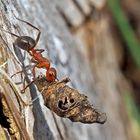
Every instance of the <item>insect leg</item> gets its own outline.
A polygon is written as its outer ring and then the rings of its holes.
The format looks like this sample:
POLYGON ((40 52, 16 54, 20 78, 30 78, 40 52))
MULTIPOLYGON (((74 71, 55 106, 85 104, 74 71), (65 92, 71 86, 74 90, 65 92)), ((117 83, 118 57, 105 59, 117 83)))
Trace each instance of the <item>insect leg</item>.
POLYGON ((18 38, 21 37, 9 31, 5 30, 1 27, 0 26, 0 30, 10 34, 18 38))
POLYGON ((35 51, 37 51, 41 53, 45 51, 44 49, 35 49, 35 51))
POLYGON ((38 63, 38 61, 37 61, 32 58, 31 61, 32 63, 36 63, 35 64, 32 69, 33 79, 35 79, 36 78, 35 73, 35 67, 37 67, 38 63))
POLYGON ((32 81, 24 87, 21 91, 21 93, 24 93, 27 88, 32 84, 33 84, 35 80, 32 81))

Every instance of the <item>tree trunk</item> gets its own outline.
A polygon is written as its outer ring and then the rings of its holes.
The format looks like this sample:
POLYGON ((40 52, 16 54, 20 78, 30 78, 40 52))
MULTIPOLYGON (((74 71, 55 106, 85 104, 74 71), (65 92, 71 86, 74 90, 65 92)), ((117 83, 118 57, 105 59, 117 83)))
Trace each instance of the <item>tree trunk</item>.
MULTIPOLYGON (((67 119, 61 118, 55 115, 48 109, 44 106, 42 97, 35 101, 32 107, 25 107, 24 114, 23 114, 26 124, 26 129, 31 139, 40 140, 55 140, 59 139, 74 140, 127 140, 127 129, 125 118, 127 118, 127 113, 125 112, 121 113, 123 102, 122 96, 120 96, 121 91, 120 80, 127 85, 127 84, 119 69, 119 65, 121 57, 121 54, 117 48, 116 42, 113 40, 106 16, 100 18, 100 10, 104 4, 104 0, 99 3, 93 0, 51 0, 53 1, 45 0, 36 0, 30 1, 16 0, 12 1, 8 0, 0 0, 0 26, 6 30, 16 34, 30 36, 34 38, 36 37, 36 31, 29 26, 15 19, 15 16, 19 18, 30 22, 41 30, 41 37, 37 46, 37 48, 45 49, 44 56, 46 56, 57 69, 58 79, 62 79, 68 76, 71 80, 71 86, 77 89, 89 97, 91 103, 98 109, 107 113, 108 120, 104 125, 90 124, 74 123, 67 119)), ((1 30, 0 47, 1 56, 0 59, 0 65, 7 61, 5 72, 10 76, 20 70, 25 69, 25 66, 30 65, 30 58, 26 52, 22 50, 13 48, 12 44, 15 40, 15 37, 1 30)), ((25 94, 20 95, 27 103, 33 99, 39 94, 33 84, 28 91, 28 88, 25 94)), ((11 92, 9 93, 13 101, 18 108, 21 108, 16 99, 17 98, 12 91, 9 86, 7 87, 11 92)), ((13 77, 14 83, 21 81, 20 73, 13 77)), ((26 72, 27 81, 31 80, 30 75, 29 77, 26 72)), ((22 84, 16 86, 20 89, 22 88, 22 84)), ((3 81, 7 85, 7 81, 3 81)))

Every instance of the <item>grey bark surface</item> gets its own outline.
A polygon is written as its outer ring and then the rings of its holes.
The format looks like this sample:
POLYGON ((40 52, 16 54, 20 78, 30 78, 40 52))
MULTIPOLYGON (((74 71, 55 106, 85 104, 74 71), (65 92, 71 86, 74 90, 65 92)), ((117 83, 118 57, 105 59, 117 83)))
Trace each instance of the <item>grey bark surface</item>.
MULTIPOLYGON (((16 0, 12 1, 8 0, 0 0, 0 24, 4 29, 12 32, 18 34, 30 36, 36 38, 36 31, 26 25, 15 19, 14 15, 20 18, 30 22, 41 30, 41 37, 37 47, 46 50, 43 54, 50 59, 52 64, 56 67, 58 74, 58 78, 62 79, 69 76, 71 80, 71 86, 88 96, 88 97, 95 107, 100 110, 107 113, 108 121, 104 125, 94 124, 88 124, 74 123, 66 119, 61 118, 55 115, 55 119, 51 111, 44 106, 42 96, 38 100, 34 102, 32 107, 25 111, 25 115, 28 125, 28 129, 31 139, 38 140, 58 140, 58 139, 75 140, 126 140, 125 127, 123 121, 123 117, 120 113, 121 98, 119 95, 119 91, 115 89, 116 83, 120 80, 116 77, 120 77, 113 72, 119 72, 118 68, 116 71, 116 65, 113 65, 113 68, 108 71, 108 67, 116 62, 109 62, 107 66, 103 64, 111 60, 118 61, 112 57, 117 54, 111 52, 104 55, 104 61, 101 61, 102 56, 98 56, 98 51, 102 51, 102 55, 109 49, 113 49, 113 43, 109 44, 105 41, 104 34, 102 37, 105 46, 102 47, 102 42, 100 45, 100 33, 102 29, 107 33, 111 36, 111 34, 106 31, 106 23, 100 23, 102 28, 98 31, 94 31, 97 37, 95 43, 93 43, 95 46, 96 60, 93 64, 93 69, 90 68, 91 63, 89 60, 88 52, 85 46, 86 46, 81 37, 81 32, 73 34, 72 33, 67 25, 75 27, 80 26, 84 22, 86 15, 90 14, 93 8, 88 4, 96 6, 94 0, 60 0, 31 0, 33 1, 16 0), (106 83, 106 79, 111 79, 111 83, 106 83), (106 49, 109 45, 111 48, 106 49), (112 105, 115 108, 112 110, 112 105), (76 5, 79 4, 80 8, 76 5), (115 79, 112 79, 113 75, 115 79)), ((4 50, 7 55, 2 54, 3 56, 0 63, 1 64, 8 59, 8 68, 7 72, 10 76, 23 68, 30 63, 28 54, 20 51, 16 49, 16 55, 12 45, 12 44, 16 38, 2 31, 0 33, 2 37, 0 40, 1 44, 0 51, 4 50), (18 61, 22 64, 22 68, 13 58, 12 52, 18 61), (4 40, 8 45, 4 44, 4 40)), ((27 89, 25 95, 21 95, 27 102, 34 98, 39 94, 33 84, 28 91, 27 89)), ((20 76, 15 76, 14 81, 20 80, 20 76)), ((97 4, 99 9, 101 4, 97 4)), ((23 88, 20 85, 19 88, 23 88)))

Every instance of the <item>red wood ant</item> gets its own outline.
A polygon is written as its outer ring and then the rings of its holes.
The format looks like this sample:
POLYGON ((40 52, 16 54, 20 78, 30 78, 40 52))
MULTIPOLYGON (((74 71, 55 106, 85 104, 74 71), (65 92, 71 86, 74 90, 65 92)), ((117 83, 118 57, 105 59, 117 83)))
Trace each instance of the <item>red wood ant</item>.
POLYGON ((38 34, 35 40, 32 38, 28 36, 19 36, 15 34, 8 31, 6 31, 2 29, 4 31, 16 37, 17 37, 17 38, 13 44, 14 47, 17 47, 24 50, 28 52, 32 58, 31 59, 34 64, 35 62, 35 64, 32 70, 34 80, 35 79, 36 79, 35 73, 35 69, 36 67, 38 68, 42 68, 47 70, 46 73, 46 79, 48 82, 52 82, 56 80, 57 74, 55 68, 51 67, 50 68, 50 63, 48 59, 44 57, 43 58, 42 51, 43 53, 44 49, 35 49, 36 46, 39 40, 41 32, 39 29, 30 23, 26 21, 20 19, 16 17, 14 17, 18 20, 32 27, 38 31, 38 34))

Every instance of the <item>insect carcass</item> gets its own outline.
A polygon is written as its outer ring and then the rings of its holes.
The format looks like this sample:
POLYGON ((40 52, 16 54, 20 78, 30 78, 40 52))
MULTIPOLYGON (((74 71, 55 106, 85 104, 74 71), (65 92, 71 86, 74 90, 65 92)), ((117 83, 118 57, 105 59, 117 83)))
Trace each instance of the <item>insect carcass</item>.
POLYGON ((65 84, 71 80, 68 78, 65 79, 61 81, 55 81, 51 83, 48 82, 45 77, 45 76, 40 75, 35 81, 36 86, 37 85, 39 91, 41 92, 44 99, 45 106, 46 106, 51 110, 61 117, 67 118, 74 122, 89 123, 98 123, 102 124, 106 122, 107 118, 106 114, 98 112, 89 102, 87 96, 84 95, 79 93, 76 89, 71 88, 65 84))

